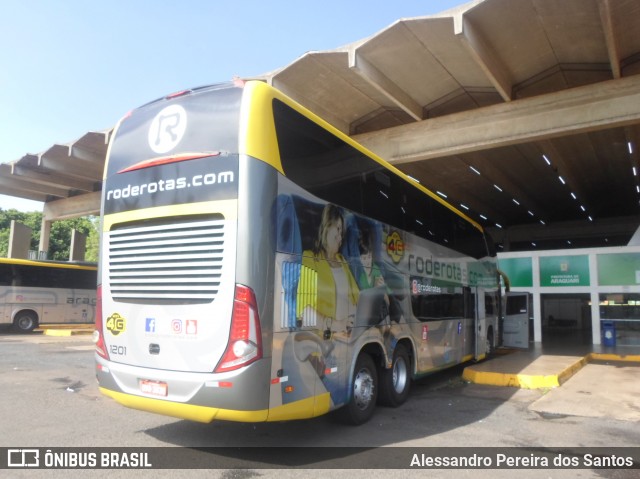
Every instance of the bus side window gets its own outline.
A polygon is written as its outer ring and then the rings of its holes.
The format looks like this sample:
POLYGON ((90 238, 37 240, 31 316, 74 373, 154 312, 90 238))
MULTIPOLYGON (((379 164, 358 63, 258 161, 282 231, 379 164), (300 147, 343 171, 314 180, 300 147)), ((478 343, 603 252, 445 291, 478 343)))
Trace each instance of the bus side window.
POLYGON ((11 267, 9 266, 0 266, 0 286, 10 286, 12 282, 12 276, 11 267))

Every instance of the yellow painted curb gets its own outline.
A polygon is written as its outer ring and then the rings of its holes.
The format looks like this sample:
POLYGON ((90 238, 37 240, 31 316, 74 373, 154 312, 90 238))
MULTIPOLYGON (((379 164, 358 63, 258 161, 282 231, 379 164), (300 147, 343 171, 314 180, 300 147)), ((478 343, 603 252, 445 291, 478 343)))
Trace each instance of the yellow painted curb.
POLYGON ((605 353, 590 353, 588 357, 590 361, 593 360, 618 361, 636 362, 640 362, 640 355, 636 354, 626 355, 621 354, 605 353))
POLYGON ((473 383, 497 386, 510 387, 515 387, 523 389, 537 389, 558 387, 560 384, 558 375, 534 375, 477 371, 470 368, 465 368, 463 372, 463 379, 473 383))
POLYGON ((487 371, 477 371, 471 366, 465 368, 462 376, 464 380, 477 384, 498 386, 515 387, 523 389, 541 389, 558 387, 565 382, 591 361, 598 360, 640 362, 640 355, 627 355, 607 353, 591 353, 580 359, 559 373, 550 375, 534 375, 514 373, 503 373, 487 371))
POLYGON ((79 335, 87 335, 92 334, 92 330, 85 329, 81 330, 63 329, 44 329, 43 334, 47 336, 57 337, 61 337, 79 335))

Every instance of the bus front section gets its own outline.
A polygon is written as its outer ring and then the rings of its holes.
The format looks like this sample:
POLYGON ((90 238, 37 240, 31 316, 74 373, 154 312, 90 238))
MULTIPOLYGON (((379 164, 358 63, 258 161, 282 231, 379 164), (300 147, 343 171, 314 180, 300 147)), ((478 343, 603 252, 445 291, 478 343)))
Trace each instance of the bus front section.
POLYGON ((266 300, 244 274, 238 274, 238 263, 246 262, 247 252, 239 249, 238 236, 248 234, 238 226, 238 212, 242 207, 242 171, 247 161, 238 155, 238 129, 243 89, 226 86, 184 92, 155 101, 130 113, 118 125, 110 144, 102 195, 102 241, 96 334, 96 372, 101 392, 128 407, 203 422, 219 419, 242 421, 266 421, 268 414, 270 362, 263 349, 259 307, 266 300))

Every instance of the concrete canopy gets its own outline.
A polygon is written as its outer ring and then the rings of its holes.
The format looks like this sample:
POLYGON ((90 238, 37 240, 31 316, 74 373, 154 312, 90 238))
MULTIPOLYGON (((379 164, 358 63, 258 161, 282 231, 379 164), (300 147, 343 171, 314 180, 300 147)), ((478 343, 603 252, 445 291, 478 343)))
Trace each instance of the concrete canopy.
MULTIPOLYGON (((283 68, 260 76, 434 191, 442 193, 455 206, 486 227, 506 249, 556 248, 626 244, 640 222, 640 29, 640 3, 635 0, 477 0, 434 16, 403 19, 363 40, 331 51, 309 52, 283 68)), ((70 153, 65 164, 60 151, 49 151, 35 158, 28 155, 0 170, 0 193, 47 201, 85 192, 100 181, 99 169, 77 168, 78 161, 70 153), (46 183, 42 175, 60 176, 64 181, 46 183), (96 172, 87 178, 66 171, 96 172)), ((97 152, 107 152, 103 142, 97 152)))

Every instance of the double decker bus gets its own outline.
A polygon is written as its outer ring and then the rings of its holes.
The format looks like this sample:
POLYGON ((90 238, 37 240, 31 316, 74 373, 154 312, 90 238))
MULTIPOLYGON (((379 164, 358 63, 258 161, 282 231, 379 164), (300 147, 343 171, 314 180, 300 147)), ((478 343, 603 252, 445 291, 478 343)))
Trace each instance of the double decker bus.
POLYGON ((101 392, 128 407, 203 422, 218 420, 254 422, 310 418, 336 410, 348 423, 361 424, 371 418, 377 404, 397 407, 407 400, 412 379, 473 359, 482 359, 497 343, 500 292, 494 255, 480 225, 280 92, 260 81, 238 84, 215 85, 176 93, 133 110, 118 123, 110 144, 103 185, 99 304, 95 335, 97 376, 101 392))
POLYGON ((75 324, 79 323, 93 324, 95 320, 97 274, 96 264, 50 261, 39 261, 5 258, 0 258, 0 324, 12 325, 15 330, 22 333, 30 332, 41 324, 75 324))

